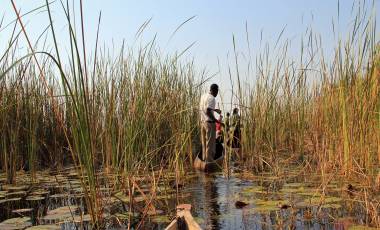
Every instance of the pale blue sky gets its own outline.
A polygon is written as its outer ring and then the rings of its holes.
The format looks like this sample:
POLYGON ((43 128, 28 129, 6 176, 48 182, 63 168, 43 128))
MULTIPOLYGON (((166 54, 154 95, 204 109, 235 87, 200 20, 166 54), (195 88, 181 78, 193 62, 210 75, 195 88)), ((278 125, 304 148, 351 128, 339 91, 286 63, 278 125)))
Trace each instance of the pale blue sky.
MULTIPOLYGON (((365 0, 340 0, 340 15, 338 24, 338 0, 332 0, 187 0, 107 0, 84 0, 84 13, 86 21, 86 36, 87 46, 93 48, 99 11, 102 11, 102 19, 100 27, 100 41, 108 47, 120 47, 124 38, 128 46, 136 46, 142 42, 150 40, 157 34, 157 42, 163 52, 168 53, 185 49, 189 44, 196 42, 184 59, 194 58, 198 66, 206 66, 209 71, 210 75, 218 70, 217 65, 218 57, 223 69, 229 63, 226 59, 227 53, 232 52, 232 33, 236 36, 239 52, 247 52, 247 47, 245 40, 245 25, 247 21, 253 56, 259 47, 261 32, 263 30, 263 41, 274 44, 282 29, 286 26, 283 37, 292 40, 291 54, 297 55, 300 45, 300 39, 303 35, 307 27, 312 27, 315 32, 321 34, 327 52, 332 50, 336 43, 332 31, 332 20, 339 26, 339 30, 343 37, 352 23, 355 15, 351 11, 353 4, 363 4, 365 0), (135 42, 135 34, 139 27, 149 18, 153 19, 146 29, 141 40, 135 42), (170 41, 168 41, 171 34, 182 22, 195 15, 197 16, 181 28, 170 41)), ((34 41, 48 24, 47 12, 36 13, 25 16, 24 21, 28 23, 27 30, 34 41)), ((68 33, 59 0, 52 5, 54 18, 61 48, 68 46, 63 38, 68 33)), ((0 15, 4 15, 4 25, 16 17, 9 0, 0 0, 0 15)), ((44 4, 45 0, 15 0, 17 7, 24 13, 40 5, 44 4)), ((0 32, 0 48, 9 37, 10 27, 0 32)), ((215 77, 214 81, 225 83, 228 79, 224 71, 215 77)), ((378 0, 375 0, 375 10, 378 11, 378 0)), ((366 5, 370 8, 372 1, 366 1, 366 5)), ((74 0, 77 5, 80 1, 74 0)), ((76 7, 77 13, 80 7, 76 7)))

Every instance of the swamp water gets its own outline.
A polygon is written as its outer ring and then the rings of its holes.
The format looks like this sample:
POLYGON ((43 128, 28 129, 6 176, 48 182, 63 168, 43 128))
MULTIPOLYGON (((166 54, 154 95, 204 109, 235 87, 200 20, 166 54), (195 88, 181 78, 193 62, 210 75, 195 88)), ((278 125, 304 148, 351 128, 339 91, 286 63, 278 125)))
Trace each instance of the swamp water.
MULTIPOLYGON (((129 219, 132 215, 132 224, 143 229, 164 229, 175 215, 176 204, 187 203, 192 204, 192 213, 195 219, 203 229, 364 229, 359 226, 369 221, 359 194, 364 188, 357 185, 348 184, 353 187, 347 191, 347 182, 330 181, 321 187, 321 177, 317 175, 300 176, 294 172, 286 173, 286 177, 276 177, 271 174, 249 175, 238 173, 234 173, 228 178, 221 173, 207 175, 203 173, 190 173, 177 185, 174 180, 175 174, 168 172, 164 172, 165 177, 158 180, 147 177, 136 178, 133 194, 134 194, 133 213, 129 213, 130 200, 126 189, 114 187, 115 181, 120 180, 118 176, 99 174, 101 185, 103 215, 108 229, 126 229, 129 219), (156 183, 155 188, 150 185, 156 183)), ((50 172, 38 172, 36 178, 37 183, 30 183, 30 175, 18 172, 16 185, 5 185, 6 178, 4 174, 0 174, 0 229, 91 229, 90 217, 87 213, 84 196, 78 176, 74 169, 68 169, 56 175, 50 172)))

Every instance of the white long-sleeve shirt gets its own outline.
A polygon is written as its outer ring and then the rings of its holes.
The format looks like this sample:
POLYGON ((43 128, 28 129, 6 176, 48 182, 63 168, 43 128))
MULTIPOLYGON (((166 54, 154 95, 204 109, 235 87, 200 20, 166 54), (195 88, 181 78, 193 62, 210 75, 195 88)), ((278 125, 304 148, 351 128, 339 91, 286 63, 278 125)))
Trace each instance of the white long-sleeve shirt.
POLYGON ((203 122, 212 121, 207 114, 207 109, 209 108, 213 110, 215 109, 216 103, 215 97, 209 93, 208 93, 201 95, 200 105, 199 103, 200 116, 201 122, 203 122))

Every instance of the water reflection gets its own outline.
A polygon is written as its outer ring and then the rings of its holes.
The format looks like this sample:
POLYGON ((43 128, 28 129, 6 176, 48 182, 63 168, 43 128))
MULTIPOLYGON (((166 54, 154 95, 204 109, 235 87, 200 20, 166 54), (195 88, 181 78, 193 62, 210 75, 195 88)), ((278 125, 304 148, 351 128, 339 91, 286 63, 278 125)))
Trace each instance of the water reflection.
POLYGON ((200 224, 203 229, 242 229, 242 210, 237 210, 234 206, 234 202, 232 198, 234 194, 239 193, 240 187, 236 185, 236 178, 230 179, 225 178, 222 174, 211 174, 198 173, 198 178, 194 184, 187 189, 191 194, 191 203, 193 207, 192 211, 194 216, 200 218, 200 224))
POLYGON ((220 207, 218 203, 218 189, 215 182, 216 177, 213 175, 204 175, 205 179, 204 187, 205 195, 205 208, 207 215, 206 220, 206 222, 210 221, 207 225, 208 229, 220 229, 221 227, 219 224, 219 218, 221 214, 220 211, 220 207))
POLYGON ((248 194, 244 191, 248 188, 258 186, 256 182, 248 180, 243 180, 233 176, 229 178, 227 178, 221 174, 208 175, 203 173, 197 173, 197 176, 191 184, 186 187, 185 191, 190 193, 190 199, 183 201, 192 204, 192 214, 203 229, 258 229, 256 230, 271 229, 334 229, 334 220, 330 217, 340 218, 349 214, 347 213, 341 213, 342 209, 337 209, 327 208, 321 209, 316 206, 310 207, 305 209, 301 208, 297 209, 288 208, 273 210, 270 209, 258 211, 255 202, 258 200, 267 201, 282 199, 295 199, 299 202, 304 200, 303 196, 296 195, 296 198, 290 198, 290 194, 285 193, 276 195, 264 193, 253 193, 248 194), (235 207, 235 202, 241 198, 250 204, 243 209, 235 207), (311 219, 309 220, 303 218, 305 210, 310 209, 311 219))

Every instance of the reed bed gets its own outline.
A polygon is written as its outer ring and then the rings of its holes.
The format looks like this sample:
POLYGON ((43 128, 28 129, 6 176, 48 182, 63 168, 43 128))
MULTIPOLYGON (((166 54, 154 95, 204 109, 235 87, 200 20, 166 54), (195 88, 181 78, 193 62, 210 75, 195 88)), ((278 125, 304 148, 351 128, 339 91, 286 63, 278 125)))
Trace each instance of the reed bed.
MULTIPOLYGON (((65 165, 75 164, 79 169, 84 187, 88 189, 88 204, 95 205, 98 198, 97 171, 102 170, 124 177, 119 185, 127 184, 129 179, 136 175, 165 167, 183 173, 184 165, 195 151, 197 137, 196 124, 197 111, 194 107, 200 91, 193 77, 195 73, 191 64, 181 65, 172 59, 161 60, 154 56, 148 56, 141 51, 136 61, 130 57, 120 58, 115 62, 102 57, 102 62, 98 62, 93 80, 97 85, 91 85, 85 95, 77 92, 67 96, 63 85, 51 83, 49 87, 54 90, 54 98, 50 97, 40 82, 34 78, 36 73, 32 67, 25 68, 25 77, 19 79, 21 68, 13 68, 1 81, 1 131, 2 167, 8 175, 8 183, 14 183, 16 170, 23 169, 33 173, 39 168, 63 169, 65 165), (83 107, 76 108, 79 100, 83 107), (84 122, 88 122, 88 126, 82 127, 84 122), (89 103, 84 107, 86 99, 89 103), (55 111, 59 112, 59 119, 55 111)), ((70 80, 67 86, 75 88, 75 80, 70 80)), ((93 207, 95 213, 101 213, 99 203, 97 207, 93 207)), ((25 66, 22 61, 19 66, 25 66)))
POLYGON ((239 100, 244 117, 243 151, 252 162, 252 166, 261 171, 264 166, 275 167, 282 167, 276 163, 279 156, 286 156, 291 157, 297 162, 308 162, 320 169, 324 166, 331 170, 339 169, 341 173, 348 175, 353 174, 365 174, 376 175, 380 161, 379 150, 379 57, 379 48, 377 44, 374 17, 369 17, 365 20, 355 17, 353 29, 349 34, 347 40, 339 40, 332 58, 324 56, 324 51, 322 47, 321 36, 313 33, 310 28, 306 34, 307 42, 302 42, 300 57, 293 60, 288 53, 289 47, 289 40, 284 41, 283 45, 273 51, 274 55, 270 54, 270 47, 266 46, 265 51, 256 58, 256 83, 253 88, 245 89, 245 95, 239 100))
POLYGON ((69 5, 62 6, 69 24, 68 36, 71 46, 69 64, 64 66, 59 52, 50 8, 47 3, 47 10, 51 25, 50 30, 55 48, 55 52, 37 51, 31 44, 20 16, 15 24, 15 32, 21 26, 20 32, 14 33, 10 39, 9 46, 1 60, 0 88, 1 108, 1 169, 5 170, 10 184, 15 183, 15 171, 22 169, 27 170, 34 174, 37 168, 49 167, 54 170, 58 170, 69 164, 74 164, 78 169, 85 195, 86 205, 94 223, 102 223, 102 203, 97 176, 99 169, 122 176, 117 186, 125 188, 135 175, 165 167, 182 173, 186 160, 193 152, 194 141, 196 136, 196 124, 197 111, 194 107, 198 100, 201 85, 195 81, 195 71, 192 63, 182 63, 178 61, 178 55, 168 56, 159 55, 159 51, 153 41, 144 48, 134 51, 121 49, 119 57, 109 58, 106 51, 98 53, 96 46, 95 57, 91 60, 86 56, 85 43, 79 51, 79 44, 84 37, 78 38, 74 32, 69 5), (20 36, 24 36, 29 42, 29 54, 22 57, 15 56, 20 36))

